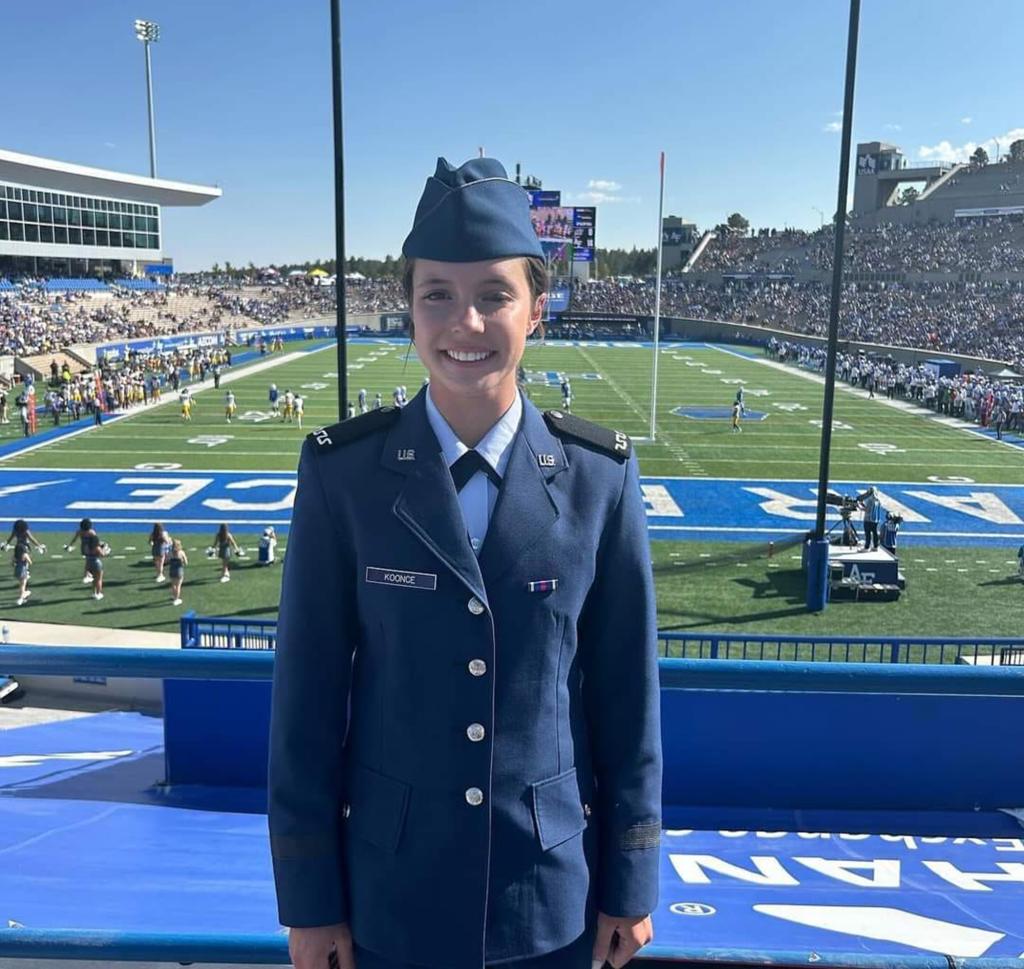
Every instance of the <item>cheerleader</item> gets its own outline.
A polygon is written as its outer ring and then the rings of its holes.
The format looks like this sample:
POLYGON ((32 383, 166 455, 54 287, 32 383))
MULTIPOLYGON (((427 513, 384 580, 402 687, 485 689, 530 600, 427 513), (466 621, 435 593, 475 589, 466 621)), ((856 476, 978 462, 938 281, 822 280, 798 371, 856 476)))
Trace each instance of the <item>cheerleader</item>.
POLYGON ((171 538, 164 528, 161 523, 155 523, 148 538, 151 549, 152 560, 155 568, 155 582, 159 584, 167 580, 164 571, 166 557, 171 546, 171 538))
POLYGON ((87 536, 83 543, 86 559, 86 570, 93 587, 92 597, 98 601, 104 599, 103 588, 103 559, 110 551, 109 547, 105 542, 101 541, 94 529, 87 536))
POLYGON ((172 541, 168 559, 168 569, 170 573, 172 605, 177 606, 182 605, 181 591, 184 575, 184 570, 188 563, 187 555, 182 546, 181 540, 176 539, 172 541))
POLYGON ((222 523, 219 527, 215 537, 213 546, 215 554, 221 564, 221 570, 220 583, 230 582, 230 574, 229 563, 232 553, 240 554, 240 549, 230 532, 226 523, 222 523))
POLYGON ((275 561, 275 554, 277 543, 276 532, 272 526, 267 526, 263 531, 262 535, 259 542, 258 555, 258 561, 260 565, 272 565, 275 561))
MULTIPOLYGON (((83 518, 80 522, 78 528, 68 543, 64 545, 64 551, 70 552, 73 546, 76 541, 80 542, 80 552, 84 561, 87 555, 86 546, 87 541, 91 535, 96 535, 90 518, 83 518)), ((87 561, 84 562, 85 566, 82 581, 83 584, 92 584, 93 578, 89 571, 87 561)))
POLYGON ((15 578, 19 584, 19 593, 16 605, 21 606, 33 593, 27 588, 30 575, 29 569, 32 563, 30 552, 33 545, 41 554, 45 553, 45 546, 38 542, 32 534, 27 523, 24 519, 19 519, 14 522, 11 533, 0 549, 5 550, 13 545, 13 557, 12 562, 15 578))

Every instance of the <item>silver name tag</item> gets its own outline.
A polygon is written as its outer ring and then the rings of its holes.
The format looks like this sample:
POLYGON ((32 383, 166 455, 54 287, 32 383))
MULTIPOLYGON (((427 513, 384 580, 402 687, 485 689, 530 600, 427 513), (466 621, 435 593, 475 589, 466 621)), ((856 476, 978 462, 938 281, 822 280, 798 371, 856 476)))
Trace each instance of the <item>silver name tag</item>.
POLYGON ((423 573, 387 568, 367 567, 365 573, 365 580, 369 583, 432 591, 436 591, 437 585, 437 574, 423 573))

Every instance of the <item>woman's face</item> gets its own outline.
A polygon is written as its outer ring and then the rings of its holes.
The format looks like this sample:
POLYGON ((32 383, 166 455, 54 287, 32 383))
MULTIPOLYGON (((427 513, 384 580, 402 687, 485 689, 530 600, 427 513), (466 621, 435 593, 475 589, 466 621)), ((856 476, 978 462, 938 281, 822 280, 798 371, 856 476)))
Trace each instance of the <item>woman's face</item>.
POLYGON ((517 368, 528 338, 540 321, 546 296, 542 294, 535 302, 531 297, 524 259, 518 257, 457 264, 417 258, 414 268, 411 313, 415 325, 415 346, 435 388, 462 397, 502 397, 515 389, 517 368))

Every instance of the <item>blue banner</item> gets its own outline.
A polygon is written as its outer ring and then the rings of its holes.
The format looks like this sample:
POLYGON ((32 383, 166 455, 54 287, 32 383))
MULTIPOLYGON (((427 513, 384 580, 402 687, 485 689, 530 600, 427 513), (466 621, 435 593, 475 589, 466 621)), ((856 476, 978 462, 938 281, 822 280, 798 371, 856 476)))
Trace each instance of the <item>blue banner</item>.
POLYGON ((719 949, 817 953, 827 966, 830 952, 858 953, 861 957, 915 955, 1018 958, 1024 950, 1024 844, 1020 838, 917 837, 913 835, 766 831, 709 831, 684 829, 663 834, 659 906, 654 915, 657 946, 689 953, 719 949))

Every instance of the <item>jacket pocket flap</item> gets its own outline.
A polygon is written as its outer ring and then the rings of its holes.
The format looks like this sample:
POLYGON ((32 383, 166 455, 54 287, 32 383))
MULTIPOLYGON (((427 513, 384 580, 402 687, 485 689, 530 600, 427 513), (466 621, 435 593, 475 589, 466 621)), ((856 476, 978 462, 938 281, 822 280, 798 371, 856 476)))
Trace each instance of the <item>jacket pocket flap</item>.
POLYGON ((533 810, 539 839, 542 849, 547 850, 564 842, 583 831, 586 826, 586 820, 577 782, 576 769, 572 768, 554 777, 532 784, 533 810))
POLYGON ((348 787, 346 824, 353 835, 388 851, 396 852, 404 825, 411 790, 408 784, 359 766, 354 766, 351 771, 348 787))

